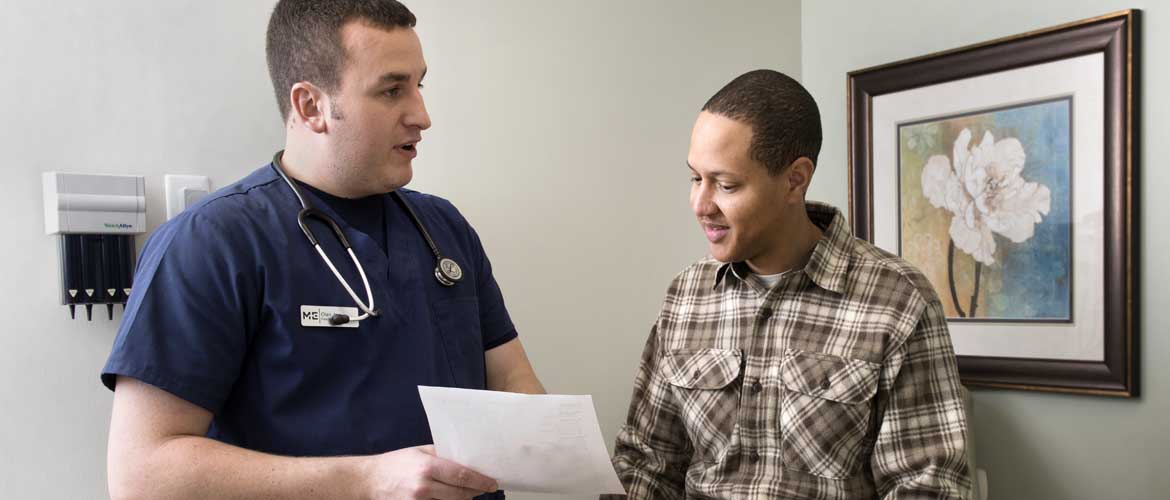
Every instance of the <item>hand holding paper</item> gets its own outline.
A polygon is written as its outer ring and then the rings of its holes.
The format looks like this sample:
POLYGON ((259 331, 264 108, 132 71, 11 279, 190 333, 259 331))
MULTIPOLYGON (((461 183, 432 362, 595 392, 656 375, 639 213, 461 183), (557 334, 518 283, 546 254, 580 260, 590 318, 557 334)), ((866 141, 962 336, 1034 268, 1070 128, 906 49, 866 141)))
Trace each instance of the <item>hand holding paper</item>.
POLYGON ((532 395, 487 391, 419 386, 420 396, 427 415, 438 456, 459 463, 497 480, 501 488, 513 491, 590 494, 625 493, 609 459, 590 396, 532 395))
POLYGON ((437 457, 432 445, 400 449, 366 458, 367 470, 366 495, 373 498, 451 498, 470 498, 477 495, 496 491, 499 487, 494 480, 457 463, 437 457))

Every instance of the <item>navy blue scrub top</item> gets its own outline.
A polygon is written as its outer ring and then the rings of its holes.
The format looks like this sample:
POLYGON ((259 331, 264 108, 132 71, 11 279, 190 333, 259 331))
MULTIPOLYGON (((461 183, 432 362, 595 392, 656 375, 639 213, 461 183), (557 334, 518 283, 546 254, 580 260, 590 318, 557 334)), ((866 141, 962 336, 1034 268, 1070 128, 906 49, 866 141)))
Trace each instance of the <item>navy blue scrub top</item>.
MULTIPOLYGON (((214 418, 206 436, 249 449, 289 456, 323 456, 379 453, 433 442, 416 387, 422 385, 485 389, 484 352, 517 337, 478 235, 447 200, 400 188, 442 252, 461 265, 465 277, 453 287, 440 286, 433 274, 435 258, 407 215, 388 196, 383 204, 385 247, 351 225, 310 189, 303 194, 340 224, 369 279, 379 316, 362 320, 358 328, 302 327, 300 305, 356 306, 298 228, 295 217, 301 206, 270 164, 210 196, 159 227, 148 239, 140 259, 129 303, 101 379, 112 390, 117 374, 139 379, 213 412, 214 418)), ((315 234, 336 267, 364 301, 366 294, 354 265, 326 225, 312 222, 315 234)))

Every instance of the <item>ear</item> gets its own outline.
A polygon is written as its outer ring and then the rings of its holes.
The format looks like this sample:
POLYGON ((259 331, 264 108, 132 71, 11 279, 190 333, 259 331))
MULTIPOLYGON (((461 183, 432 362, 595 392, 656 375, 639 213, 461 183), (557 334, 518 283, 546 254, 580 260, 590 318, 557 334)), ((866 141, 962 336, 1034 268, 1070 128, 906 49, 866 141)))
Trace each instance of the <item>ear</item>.
POLYGON ((787 187, 786 202, 794 204, 803 204, 811 181, 815 166, 809 158, 805 157, 800 157, 787 167, 782 174, 787 187))
POLYGON ((326 94, 319 88, 309 82, 297 82, 290 90, 290 118, 294 124, 303 123, 305 127, 315 133, 323 133, 327 131, 327 125, 326 118, 328 114, 327 108, 328 104, 326 94))

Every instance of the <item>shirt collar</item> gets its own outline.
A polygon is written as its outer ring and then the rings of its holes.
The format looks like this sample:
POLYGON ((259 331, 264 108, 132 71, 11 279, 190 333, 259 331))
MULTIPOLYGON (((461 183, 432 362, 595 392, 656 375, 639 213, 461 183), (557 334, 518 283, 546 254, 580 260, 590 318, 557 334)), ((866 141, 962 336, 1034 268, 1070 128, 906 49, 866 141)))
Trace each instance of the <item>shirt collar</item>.
MULTIPOLYGON (((806 211, 811 221, 823 230, 823 235, 814 248, 808 262, 803 271, 815 284, 827 290, 837 293, 843 293, 849 264, 849 258, 851 251, 852 235, 843 216, 838 209, 826 204, 815 202, 806 202, 806 211)), ((728 273, 742 281, 751 272, 745 262, 723 263, 717 270, 714 286, 718 286, 728 273)))

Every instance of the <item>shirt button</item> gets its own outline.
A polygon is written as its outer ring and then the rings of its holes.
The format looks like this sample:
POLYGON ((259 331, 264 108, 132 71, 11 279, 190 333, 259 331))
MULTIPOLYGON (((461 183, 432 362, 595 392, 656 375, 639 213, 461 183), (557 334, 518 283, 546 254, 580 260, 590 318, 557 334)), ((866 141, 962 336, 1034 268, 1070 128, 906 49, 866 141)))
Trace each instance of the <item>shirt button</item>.
POLYGON ((768 319, 772 316, 773 312, 774 311, 770 308, 764 308, 760 310, 760 315, 762 319, 768 319))
POLYGON ((763 388, 762 384, 757 380, 757 381, 753 382, 751 386, 751 390, 753 394, 757 394, 761 392, 763 388))
POLYGON ((760 455, 757 451, 753 451, 749 454, 748 458, 751 463, 757 463, 760 459, 760 455))
POLYGON ((829 389, 831 385, 830 380, 827 378, 822 381, 820 385, 820 389, 825 390, 829 389))
POLYGON ((700 378, 701 374, 701 372, 697 370, 695 370, 692 374, 692 380, 697 380, 700 378))

